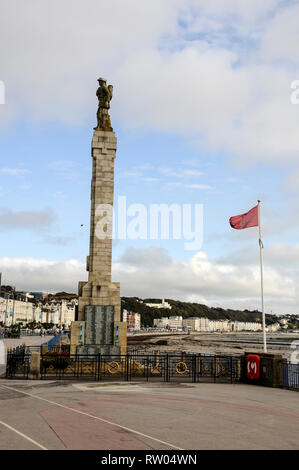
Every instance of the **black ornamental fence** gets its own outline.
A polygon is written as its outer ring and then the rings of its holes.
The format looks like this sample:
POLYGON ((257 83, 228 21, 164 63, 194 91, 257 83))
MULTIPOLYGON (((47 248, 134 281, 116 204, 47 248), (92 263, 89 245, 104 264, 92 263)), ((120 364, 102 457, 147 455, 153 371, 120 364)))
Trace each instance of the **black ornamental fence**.
MULTIPOLYGON (((7 353, 6 372, 6 378, 22 378, 27 379, 29 374, 30 366, 30 360, 31 354, 34 350, 33 348, 29 348, 25 346, 20 346, 13 349, 9 349, 7 353)), ((41 349, 38 347, 38 351, 41 349)))
POLYGON ((172 352, 168 354, 160 352, 144 352, 132 351, 125 355, 70 355, 67 350, 56 350, 44 352, 40 346, 31 347, 22 346, 13 350, 9 350, 7 356, 6 377, 10 379, 29 379, 30 373, 31 355, 39 352, 40 362, 39 378, 50 380, 79 380, 102 381, 130 381, 185 382, 198 383, 209 382, 232 383, 243 382, 271 386, 278 386, 294 390, 299 390, 299 364, 294 364, 283 360, 276 362, 269 357, 262 357, 261 364, 261 379, 255 382, 246 379, 246 356, 206 355, 181 352, 172 352))
MULTIPOLYGON (((181 354, 136 354, 138 353, 117 356, 99 355, 70 355, 64 351, 41 354, 40 367, 40 379, 66 379, 102 381, 112 380, 117 381, 130 381, 139 380, 172 382, 176 381, 197 383, 202 382, 222 382, 231 383, 238 382, 241 377, 241 358, 232 356, 213 356, 179 353, 181 354)), ((31 354, 38 350, 30 348, 20 348, 8 352, 7 359, 6 378, 28 378, 31 354)))
POLYGON ((138 380, 171 382, 176 381, 187 381, 195 383, 204 381, 207 382, 216 382, 218 381, 231 383, 240 380, 241 374, 241 362, 240 358, 229 356, 212 356, 159 354, 155 355, 130 355, 130 354, 119 356, 97 355, 71 355, 53 354, 51 358, 47 355, 41 355, 41 378, 48 379, 52 378, 67 379, 88 379, 97 381, 112 380, 120 380, 129 381, 138 380))
POLYGON ((291 363, 283 360, 282 365, 282 385, 283 387, 299 391, 299 363, 291 363))

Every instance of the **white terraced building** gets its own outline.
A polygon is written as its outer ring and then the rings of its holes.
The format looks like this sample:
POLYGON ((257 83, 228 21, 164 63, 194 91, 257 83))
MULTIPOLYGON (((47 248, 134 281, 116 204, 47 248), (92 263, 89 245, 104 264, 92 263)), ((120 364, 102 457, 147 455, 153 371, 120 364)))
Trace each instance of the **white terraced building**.
MULTIPOLYGON (((232 322, 228 320, 210 320, 204 317, 190 317, 186 319, 182 319, 179 315, 179 317, 164 317, 160 319, 154 319, 154 326, 160 328, 181 328, 182 326, 191 331, 209 332, 213 332, 246 331, 258 331, 262 330, 262 324, 255 322, 240 322, 236 321, 232 322)), ((268 326, 268 331, 277 331, 279 328, 279 324, 268 326)))
POLYGON ((164 317, 156 319, 154 319, 154 326, 158 328, 160 328, 181 329, 182 328, 183 320, 182 316, 173 316, 169 317, 164 317))
POLYGON ((21 323, 24 325, 31 322, 49 323, 53 323, 58 326, 64 324, 66 328, 70 328, 71 322, 75 320, 75 307, 78 303, 77 299, 69 300, 64 299, 43 304, 42 302, 34 303, 25 301, 15 300, 8 298, 0 297, 0 322, 5 326, 9 326, 16 323, 21 323))
MULTIPOLYGON (((237 332, 244 331, 262 331, 262 323, 254 322, 244 322, 224 320, 210 320, 204 317, 191 317, 184 319, 180 316, 172 316, 170 317, 157 318, 153 320, 154 327, 161 328, 179 329, 183 327, 190 331, 209 332, 228 332, 233 331, 237 332)), ((278 322, 267 326, 265 331, 272 332, 277 332, 281 327, 278 322)))
POLYGON ((210 331, 210 322, 207 318, 197 317, 190 317, 188 318, 183 320, 183 326, 192 331, 206 331, 206 332, 210 331))

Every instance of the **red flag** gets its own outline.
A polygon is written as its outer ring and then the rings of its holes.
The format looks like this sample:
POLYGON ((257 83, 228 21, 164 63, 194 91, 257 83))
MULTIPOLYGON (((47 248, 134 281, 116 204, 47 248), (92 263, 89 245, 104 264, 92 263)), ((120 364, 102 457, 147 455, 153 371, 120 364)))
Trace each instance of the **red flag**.
POLYGON ((229 220, 231 227, 235 229, 243 229, 251 227, 258 226, 259 225, 258 218, 258 205, 255 206, 255 207, 250 210, 246 213, 239 215, 231 217, 229 220))

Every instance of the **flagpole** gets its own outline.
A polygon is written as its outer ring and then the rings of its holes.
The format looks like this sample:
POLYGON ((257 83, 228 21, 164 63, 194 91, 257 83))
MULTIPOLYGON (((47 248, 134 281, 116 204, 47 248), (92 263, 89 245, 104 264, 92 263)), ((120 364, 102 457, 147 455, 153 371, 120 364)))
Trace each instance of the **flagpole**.
POLYGON ((267 353, 266 332, 265 310, 264 309, 264 296, 263 275, 263 255, 262 251, 263 247, 262 241, 261 220, 260 200, 258 200, 258 217, 259 235, 260 257, 260 261, 261 283, 261 293, 262 309, 262 313, 263 335, 263 339, 264 353, 267 353))

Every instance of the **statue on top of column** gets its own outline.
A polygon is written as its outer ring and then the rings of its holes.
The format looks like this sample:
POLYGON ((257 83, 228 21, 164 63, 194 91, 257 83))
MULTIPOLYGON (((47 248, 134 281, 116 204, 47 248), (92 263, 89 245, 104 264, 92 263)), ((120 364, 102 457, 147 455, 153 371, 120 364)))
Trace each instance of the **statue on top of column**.
POLYGON ((113 94, 113 85, 107 85, 106 80, 102 78, 98 78, 99 86, 96 93, 99 102, 98 106, 97 117, 98 124, 97 122, 97 127, 93 128, 96 130, 109 131, 113 131, 111 124, 109 112, 110 106, 110 102, 112 98, 113 94))

